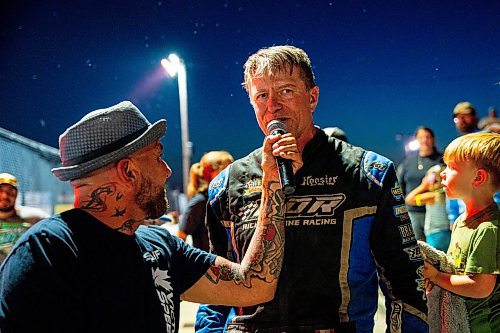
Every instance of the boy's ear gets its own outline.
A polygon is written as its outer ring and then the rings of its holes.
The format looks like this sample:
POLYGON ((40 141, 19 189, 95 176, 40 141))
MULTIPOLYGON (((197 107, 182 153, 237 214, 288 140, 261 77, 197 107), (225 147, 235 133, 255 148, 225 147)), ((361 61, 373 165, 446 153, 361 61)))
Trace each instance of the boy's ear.
POLYGON ((488 172, 484 169, 482 168, 478 168, 480 169, 477 169, 473 183, 475 187, 478 187, 483 185, 487 181, 489 176, 488 172))

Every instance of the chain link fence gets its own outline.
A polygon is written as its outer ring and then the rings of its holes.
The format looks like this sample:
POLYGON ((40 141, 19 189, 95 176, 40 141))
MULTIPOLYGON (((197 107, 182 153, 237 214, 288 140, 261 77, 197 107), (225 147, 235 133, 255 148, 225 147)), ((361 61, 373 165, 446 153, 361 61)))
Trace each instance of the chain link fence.
POLYGON ((68 182, 59 181, 51 172, 51 168, 61 165, 57 149, 19 135, 2 128, 0 128, 0 172, 7 172, 17 177, 18 183, 18 196, 16 205, 33 207, 42 209, 48 214, 52 214, 66 209, 71 207, 73 203, 73 192, 71 187, 68 182))

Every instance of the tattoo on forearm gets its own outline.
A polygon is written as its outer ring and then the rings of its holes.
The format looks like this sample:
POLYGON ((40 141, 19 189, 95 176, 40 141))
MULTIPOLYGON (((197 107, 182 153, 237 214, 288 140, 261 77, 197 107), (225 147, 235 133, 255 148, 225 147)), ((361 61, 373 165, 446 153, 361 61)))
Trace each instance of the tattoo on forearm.
POLYGON ((270 182, 267 189, 268 195, 268 200, 264 203, 265 207, 265 211, 264 213, 266 218, 271 218, 274 220, 283 222, 284 218, 285 203, 285 197, 283 191, 279 188, 273 191, 271 184, 280 184, 276 182, 270 182), (274 210, 273 208, 274 205, 274 210))
POLYGON ((223 264, 218 266, 212 265, 210 268, 211 273, 215 276, 213 278, 208 272, 204 274, 213 284, 217 284, 220 280, 227 281, 231 281, 235 279, 235 273, 231 270, 231 266, 229 265, 223 264))
POLYGON ((252 280, 257 279, 270 283, 277 279, 281 270, 281 258, 284 254, 284 237, 285 197, 278 182, 270 182, 264 188, 267 192, 263 199, 261 206, 262 210, 259 215, 260 223, 260 229, 255 229, 256 237, 251 243, 247 250, 247 254, 252 256, 245 256, 244 260, 241 265, 234 264, 214 266, 207 272, 206 276, 212 283, 217 284, 220 280, 225 281, 232 281, 236 284, 241 284, 248 288, 252 287, 252 280))
POLYGON ((103 212, 107 210, 106 197, 114 194, 116 188, 114 184, 105 184, 100 187, 94 190, 91 194, 89 200, 83 201, 83 205, 81 205, 81 208, 95 212, 103 212))
POLYGON ((284 256, 284 238, 285 198, 284 194, 278 182, 270 183, 267 185, 267 201, 261 206, 265 207, 265 211, 261 213, 263 220, 263 230, 261 242, 258 242, 259 250, 255 253, 255 257, 251 259, 250 271, 247 275, 247 281, 255 277, 270 282, 278 278, 281 270, 281 261, 276 259, 280 256, 284 256), (263 269, 268 266, 268 270, 263 269))

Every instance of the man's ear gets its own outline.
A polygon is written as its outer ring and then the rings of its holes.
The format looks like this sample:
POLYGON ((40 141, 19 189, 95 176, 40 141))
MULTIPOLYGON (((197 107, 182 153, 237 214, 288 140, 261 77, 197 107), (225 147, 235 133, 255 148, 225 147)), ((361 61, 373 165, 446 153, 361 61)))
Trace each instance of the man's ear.
POLYGON ((478 187, 481 186, 487 182, 489 178, 489 174, 488 173, 485 169, 481 168, 478 168, 476 171, 474 181, 473 179, 473 183, 474 187, 478 187))
POLYGON ((135 181, 138 177, 137 169, 136 169, 132 160, 128 158, 126 158, 119 160, 116 164, 116 166, 118 175, 122 180, 130 182, 131 181, 135 181))
POLYGON ((319 87, 317 86, 312 87, 309 92, 310 98, 310 104, 311 112, 315 112, 314 111, 317 105, 319 97, 319 87))

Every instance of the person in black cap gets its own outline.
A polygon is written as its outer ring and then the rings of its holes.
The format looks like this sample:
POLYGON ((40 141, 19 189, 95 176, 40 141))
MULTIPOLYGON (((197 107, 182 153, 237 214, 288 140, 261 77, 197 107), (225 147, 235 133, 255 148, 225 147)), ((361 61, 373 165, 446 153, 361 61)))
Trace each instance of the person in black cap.
POLYGON ((247 305, 270 301, 273 297, 282 262, 284 243, 284 213, 280 204, 283 200, 274 155, 285 152, 296 170, 301 166, 301 159, 292 141, 285 144, 276 137, 268 137, 263 144, 265 179, 257 233, 250 246, 249 252, 240 265, 191 247, 158 226, 140 226, 145 219, 158 218, 166 212, 165 184, 172 172, 162 157, 163 147, 159 140, 165 133, 165 119, 151 124, 131 102, 123 102, 114 106, 89 113, 60 136, 59 143, 62 166, 51 170, 60 180, 69 181, 74 189, 75 208, 39 222, 22 235, 0 269, 0 332, 177 332, 180 300, 220 304, 247 305))

